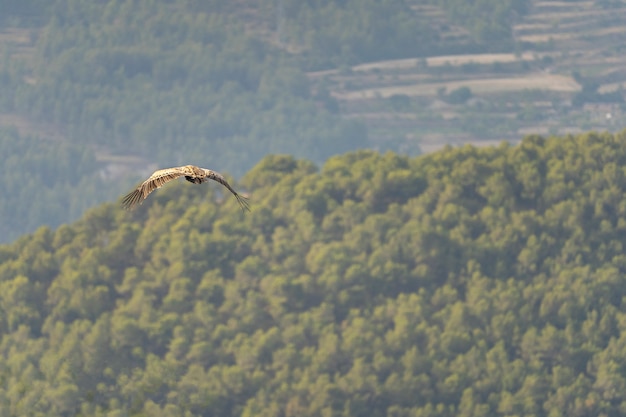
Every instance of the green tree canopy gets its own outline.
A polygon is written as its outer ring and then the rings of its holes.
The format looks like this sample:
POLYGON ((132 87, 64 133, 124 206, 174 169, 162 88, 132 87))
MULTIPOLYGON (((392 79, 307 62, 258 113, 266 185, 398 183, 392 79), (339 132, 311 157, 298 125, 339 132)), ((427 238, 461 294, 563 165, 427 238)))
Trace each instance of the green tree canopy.
POLYGON ((261 161, 237 185, 251 194, 253 211, 244 217, 233 198, 217 194, 218 187, 203 188, 172 184, 154 193, 139 210, 128 213, 111 203, 89 210, 79 222, 52 230, 46 227, 0 248, 1 412, 8 415, 62 416, 67 415, 311 416, 620 415, 624 409, 625 297, 626 134, 586 134, 556 138, 529 136, 517 146, 447 148, 434 154, 413 158, 364 150, 334 157, 318 169, 311 162, 287 156, 271 156, 261 161))

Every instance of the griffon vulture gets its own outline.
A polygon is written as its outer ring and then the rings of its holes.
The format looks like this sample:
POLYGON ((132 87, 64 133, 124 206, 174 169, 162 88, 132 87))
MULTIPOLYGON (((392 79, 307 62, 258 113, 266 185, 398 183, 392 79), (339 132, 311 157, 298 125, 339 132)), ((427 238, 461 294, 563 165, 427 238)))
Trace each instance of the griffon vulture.
POLYGON ((184 176, 187 181, 196 184, 200 184, 205 182, 210 179, 216 181, 224 186, 234 195, 243 211, 250 210, 249 206, 248 199, 235 191, 220 173, 207 169, 191 165, 169 168, 155 171, 149 178, 142 183, 133 191, 125 196, 122 201, 122 206, 127 210, 131 210, 143 202, 151 192, 162 186, 166 183, 180 177, 184 176))

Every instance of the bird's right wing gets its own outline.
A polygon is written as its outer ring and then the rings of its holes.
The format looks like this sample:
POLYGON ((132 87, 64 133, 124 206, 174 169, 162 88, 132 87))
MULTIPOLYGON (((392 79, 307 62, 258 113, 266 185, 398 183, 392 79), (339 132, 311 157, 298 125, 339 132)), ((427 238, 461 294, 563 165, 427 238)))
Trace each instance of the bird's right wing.
POLYGON ((143 202, 151 192, 162 186, 166 183, 187 174, 181 167, 175 167, 155 171, 150 177, 141 184, 133 191, 125 196, 122 201, 122 206, 127 210, 133 209, 134 207, 143 202))
POLYGON ((241 208, 243 212, 250 211, 249 203, 248 198, 235 191, 222 175, 220 173, 213 171, 209 169, 203 169, 205 173, 206 177, 217 182, 221 184, 229 190, 235 197, 241 208))

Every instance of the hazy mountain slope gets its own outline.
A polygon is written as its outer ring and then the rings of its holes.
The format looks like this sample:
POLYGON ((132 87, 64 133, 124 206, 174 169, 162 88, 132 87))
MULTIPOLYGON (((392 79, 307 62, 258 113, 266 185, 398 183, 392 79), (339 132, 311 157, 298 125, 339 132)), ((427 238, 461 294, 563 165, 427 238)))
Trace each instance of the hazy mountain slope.
MULTIPOLYGON (((479 37, 474 29, 481 20, 485 30, 510 30, 510 22, 501 18, 527 2, 485 0, 461 13, 470 17, 467 30, 448 19, 434 19, 421 11, 424 7, 456 17, 460 2, 329 0, 313 2, 286 0, 202 0, 94 1, 88 0, 27 0, 0 2, 0 127, 16 128, 20 136, 59 141, 80 149, 95 161, 86 172, 77 173, 85 182, 62 193, 24 181, 19 193, 39 197, 27 204, 18 192, 4 193, 5 203, 22 218, 2 217, 5 232, 0 237, 4 243, 45 223, 52 227, 76 219, 85 207, 119 197, 130 184, 155 167, 195 163, 239 177, 269 153, 286 153, 321 163, 329 156, 361 148, 392 149, 399 151, 420 149, 417 141, 388 139, 388 132, 371 136, 362 117, 347 116, 325 83, 310 82, 305 70, 335 68, 378 59, 415 57, 430 54, 489 50, 512 46, 508 37, 501 43, 479 37)), ((0 164, 8 156, 50 163, 46 145, 30 147, 26 156, 12 139, 3 139, 6 152, 0 156, 0 164)), ((50 183, 64 183, 67 178, 49 178, 50 183)), ((14 184, 0 185, 14 191, 14 184)))
POLYGON ((79 221, 54 231, 44 228, 0 249, 0 306, 1 350, 0 409, 7 415, 256 416, 345 416, 618 415, 625 406, 624 351, 625 193, 626 136, 622 133, 545 139, 529 136, 517 147, 447 149, 418 159, 364 151, 333 157, 318 171, 312 163, 285 156, 266 157, 237 186, 251 193, 252 212, 244 217, 231 196, 214 194, 220 188, 174 184, 156 192, 138 211, 128 214, 112 203, 92 209, 79 221))
POLYGON ((86 209, 100 203, 103 198, 125 187, 131 188, 131 183, 122 180, 117 184, 106 179, 101 164, 97 163, 95 154, 89 147, 51 139, 45 140, 36 137, 20 135, 16 129, 0 129, 0 152, 2 156, 0 166, 0 242, 8 242, 14 240, 28 230, 34 231, 43 224, 59 225, 73 218, 79 218, 86 209))

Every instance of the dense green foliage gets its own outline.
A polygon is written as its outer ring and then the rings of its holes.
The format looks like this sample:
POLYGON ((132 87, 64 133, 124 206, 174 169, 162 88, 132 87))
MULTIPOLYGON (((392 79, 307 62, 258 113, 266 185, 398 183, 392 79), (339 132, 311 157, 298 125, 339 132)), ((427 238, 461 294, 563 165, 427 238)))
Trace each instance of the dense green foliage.
POLYGON ((203 188, 176 184, 158 191, 138 210, 128 214, 112 203, 89 211, 79 222, 54 231, 44 228, 0 249, 0 375, 0 414, 43 416, 401 416, 611 416, 626 413, 626 255, 626 132, 618 135, 592 134, 560 138, 527 137, 518 147, 476 148, 466 146, 416 158, 362 151, 332 158, 318 170, 311 162, 278 155, 264 159, 237 184, 250 192, 254 210, 244 217, 231 195, 215 196, 216 187, 203 188))

